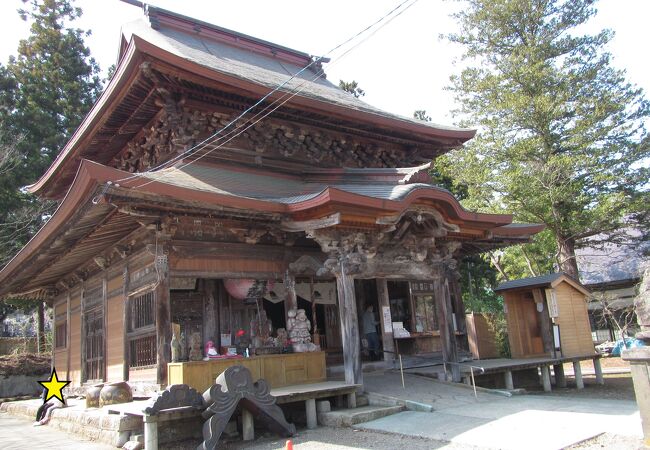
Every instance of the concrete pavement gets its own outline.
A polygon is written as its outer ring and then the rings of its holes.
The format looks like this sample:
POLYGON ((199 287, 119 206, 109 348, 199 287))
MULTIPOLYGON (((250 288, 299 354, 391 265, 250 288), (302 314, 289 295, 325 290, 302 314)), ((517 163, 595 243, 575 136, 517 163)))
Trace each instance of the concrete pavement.
POLYGON ((74 436, 47 426, 31 427, 31 421, 16 416, 12 416, 4 412, 0 414, 0 448, 8 450, 12 449, 49 450, 74 450, 78 449, 99 450, 114 450, 114 447, 103 444, 99 444, 82 438, 78 436, 74 436))
POLYGON ((548 397, 541 395, 522 395, 507 397, 481 392, 476 400, 471 390, 405 374, 406 389, 401 388, 401 382, 391 373, 366 377, 367 390, 389 392, 394 396, 402 391, 401 397, 412 398, 432 405, 435 409, 432 413, 408 411, 356 426, 355 428, 421 437, 480 447, 506 449, 560 449, 607 432, 625 436, 642 437, 642 432, 638 408, 635 401, 593 399, 567 396, 559 397, 548 397))

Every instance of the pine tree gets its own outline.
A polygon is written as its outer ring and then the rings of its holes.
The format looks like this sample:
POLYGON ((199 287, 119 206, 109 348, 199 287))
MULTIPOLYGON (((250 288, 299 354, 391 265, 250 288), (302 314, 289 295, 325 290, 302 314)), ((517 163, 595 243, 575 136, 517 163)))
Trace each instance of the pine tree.
POLYGON ((596 13, 593 0, 467 0, 465 10, 456 14, 461 30, 449 36, 450 41, 464 46, 467 66, 460 74, 451 78, 451 88, 464 116, 463 124, 476 124, 479 128, 478 136, 464 149, 439 160, 440 171, 454 177, 455 184, 467 186, 469 197, 467 207, 492 211, 515 211, 518 220, 545 223, 555 242, 557 263, 561 270, 578 277, 575 249, 584 239, 620 228, 632 215, 647 216, 649 200, 647 187, 650 171, 644 161, 649 155, 644 121, 650 117, 650 107, 641 90, 626 81, 624 72, 614 68, 604 47, 613 36, 611 31, 605 30, 595 35, 580 35, 578 28, 596 13))
POLYGON ((11 56, 6 66, 0 66, 0 148, 12 150, 11 168, 0 177, 0 266, 5 264, 39 228, 52 210, 52 204, 42 202, 25 193, 21 188, 37 180, 58 154, 77 127, 98 96, 101 86, 98 67, 84 43, 84 37, 90 33, 66 26, 82 14, 81 9, 73 7, 71 0, 23 0, 27 7, 18 11, 21 18, 32 23, 30 36, 20 41, 16 56, 11 56))

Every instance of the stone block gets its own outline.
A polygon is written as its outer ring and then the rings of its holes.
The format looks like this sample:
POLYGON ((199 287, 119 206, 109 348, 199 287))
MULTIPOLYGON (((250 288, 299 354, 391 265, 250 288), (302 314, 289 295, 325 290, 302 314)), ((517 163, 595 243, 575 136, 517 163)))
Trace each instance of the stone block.
POLYGON ((131 441, 126 442, 122 448, 125 450, 140 450, 144 448, 144 444, 141 442, 135 441, 129 440, 131 441))
POLYGON ((317 412, 330 412, 331 410, 331 406, 329 401, 325 400, 323 401, 317 401, 316 404, 316 408, 317 412))

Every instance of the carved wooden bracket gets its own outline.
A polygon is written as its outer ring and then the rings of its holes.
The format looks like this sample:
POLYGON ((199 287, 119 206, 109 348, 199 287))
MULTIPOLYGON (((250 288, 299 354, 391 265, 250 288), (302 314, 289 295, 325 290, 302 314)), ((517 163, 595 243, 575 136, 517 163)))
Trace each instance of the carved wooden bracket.
POLYGON ((287 422, 282 411, 273 397, 265 380, 261 379, 253 383, 250 371, 244 367, 239 365, 229 367, 216 379, 216 383, 202 395, 205 403, 211 405, 204 411, 203 416, 206 420, 203 427, 203 443, 197 448, 202 449, 214 449, 224 429, 239 404, 250 412, 269 427, 273 431, 285 437, 293 436, 296 431, 295 426, 287 422))
POLYGON ((144 409, 145 414, 156 415, 162 411, 177 408, 191 408, 199 410, 203 410, 205 407, 203 396, 194 389, 187 385, 183 384, 174 384, 169 386, 161 393, 156 397, 152 399, 151 404, 144 409))

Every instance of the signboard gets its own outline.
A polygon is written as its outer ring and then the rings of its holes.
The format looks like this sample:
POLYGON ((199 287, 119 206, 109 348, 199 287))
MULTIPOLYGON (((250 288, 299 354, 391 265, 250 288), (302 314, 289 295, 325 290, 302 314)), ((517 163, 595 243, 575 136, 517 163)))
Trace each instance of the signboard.
POLYGON ((554 289, 546 289, 545 291, 548 307, 549 317, 553 318, 557 318, 559 315, 559 309, 556 296, 556 293, 554 289))
POLYGON ((389 306, 383 306, 382 308, 382 312, 384 328, 384 332, 387 333, 392 333, 393 329, 392 328, 392 322, 390 308, 389 306))

